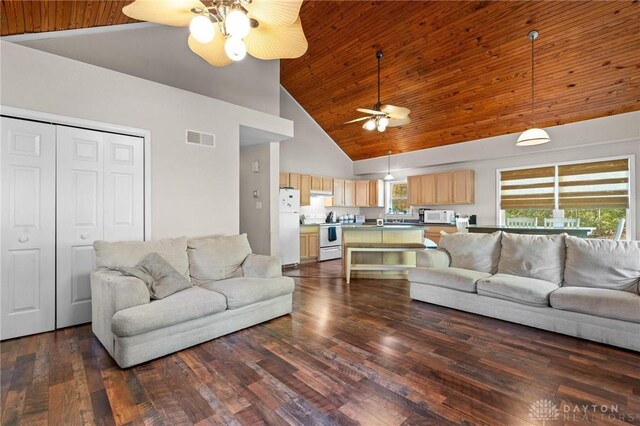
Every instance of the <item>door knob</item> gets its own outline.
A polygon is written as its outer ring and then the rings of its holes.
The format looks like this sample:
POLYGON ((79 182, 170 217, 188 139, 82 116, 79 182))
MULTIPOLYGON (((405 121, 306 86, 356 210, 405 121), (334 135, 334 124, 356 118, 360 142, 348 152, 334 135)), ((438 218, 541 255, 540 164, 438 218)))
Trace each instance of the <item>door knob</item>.
POLYGON ((18 240, 20 243, 24 243, 28 241, 29 241, 29 237, 25 236, 23 236, 18 239, 18 240))
POLYGON ((80 237, 81 239, 85 240, 90 236, 87 234, 81 234, 80 237))

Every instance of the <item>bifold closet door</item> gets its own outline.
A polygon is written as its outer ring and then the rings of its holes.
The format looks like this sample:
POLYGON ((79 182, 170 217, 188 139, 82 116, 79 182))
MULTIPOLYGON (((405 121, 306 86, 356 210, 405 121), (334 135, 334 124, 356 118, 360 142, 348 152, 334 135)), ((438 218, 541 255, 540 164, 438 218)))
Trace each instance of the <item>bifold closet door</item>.
POLYGON ((67 127, 57 126, 57 291, 57 327, 60 328, 91 321, 91 300, 90 273, 95 267, 94 240, 142 240, 144 236, 143 210, 144 196, 143 144, 140 138, 67 127))
POLYGON ((1 181, 2 229, 1 252, 1 326, 0 339, 5 339, 52 330, 55 326, 55 161, 56 148, 55 126, 3 117, 1 121, 1 181))

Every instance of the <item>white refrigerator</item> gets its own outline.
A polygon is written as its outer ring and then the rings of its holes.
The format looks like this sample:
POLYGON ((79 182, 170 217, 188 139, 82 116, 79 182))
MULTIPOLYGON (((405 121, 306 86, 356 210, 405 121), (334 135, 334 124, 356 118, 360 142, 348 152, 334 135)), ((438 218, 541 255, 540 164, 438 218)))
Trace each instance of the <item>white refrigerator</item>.
POLYGON ((281 265, 296 265, 300 263, 300 194, 298 190, 288 189, 280 189, 279 214, 280 251, 281 265))

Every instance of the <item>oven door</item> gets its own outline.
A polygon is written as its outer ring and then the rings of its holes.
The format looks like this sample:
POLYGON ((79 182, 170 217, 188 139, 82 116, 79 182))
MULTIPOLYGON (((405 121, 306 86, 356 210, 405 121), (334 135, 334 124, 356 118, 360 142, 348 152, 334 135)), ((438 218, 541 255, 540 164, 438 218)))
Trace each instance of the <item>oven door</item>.
POLYGON ((320 234, 320 240, 319 244, 320 248, 327 247, 342 246, 342 230, 340 226, 328 226, 322 225, 319 230, 320 234), (335 228, 336 232, 336 239, 333 241, 329 241, 329 228, 335 228))
POLYGON ((334 259, 338 259, 342 258, 342 246, 333 246, 329 247, 321 247, 319 252, 318 259, 320 261, 322 261, 334 259))

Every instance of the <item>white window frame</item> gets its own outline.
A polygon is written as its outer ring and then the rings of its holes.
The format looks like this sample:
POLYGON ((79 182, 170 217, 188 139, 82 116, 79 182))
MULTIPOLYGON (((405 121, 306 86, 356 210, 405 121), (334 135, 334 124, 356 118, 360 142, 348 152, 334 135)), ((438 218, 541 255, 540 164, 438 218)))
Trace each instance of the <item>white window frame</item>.
MULTIPOLYGON (((631 239, 631 236, 636 236, 636 211, 637 207, 635 202, 636 198, 635 158, 635 154, 624 155, 577 160, 531 165, 525 165, 514 167, 496 169, 496 214, 497 222, 501 225, 506 225, 505 212, 501 208, 501 194, 500 181, 501 173, 505 171, 521 170, 522 169, 544 167, 556 167, 556 177, 558 166, 586 163, 602 161, 606 161, 626 159, 629 161, 629 205, 626 216, 627 239, 631 239)), ((554 190, 554 206, 557 207, 559 199, 559 187, 556 179, 554 190)), ((554 208, 554 217, 556 211, 554 208)))
MULTIPOLYGON (((408 184, 408 180, 406 179, 398 179, 389 181, 385 181, 385 192, 384 213, 385 217, 393 219, 410 219, 414 217, 414 211, 413 207, 409 204, 409 214, 392 214, 388 213, 389 209, 392 205, 391 200, 391 184, 408 184)), ((407 194, 407 202, 408 200, 408 192, 407 194)))

